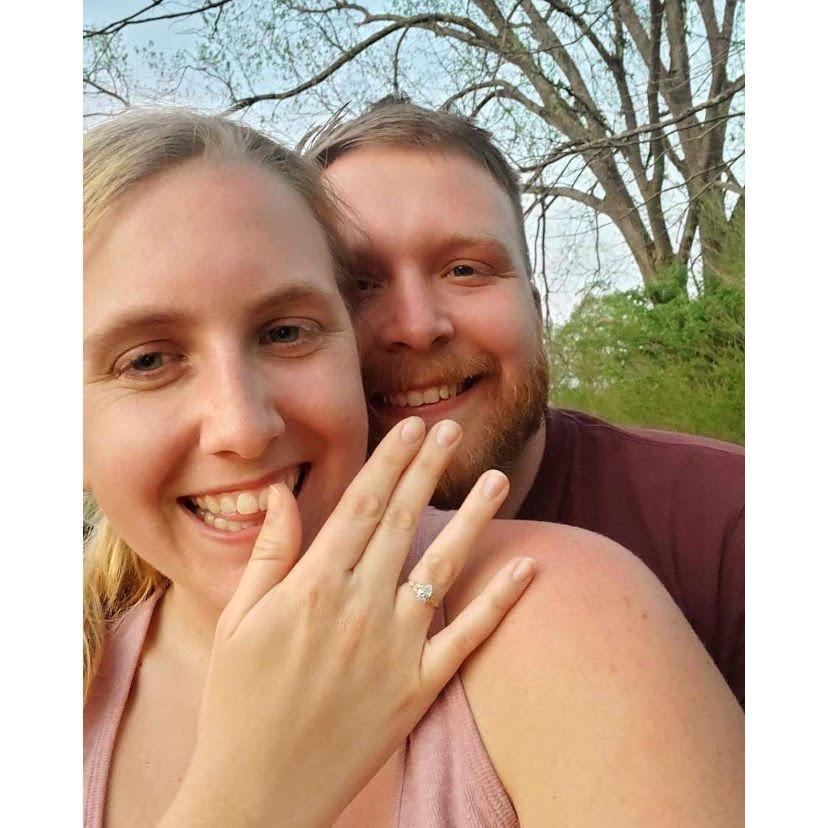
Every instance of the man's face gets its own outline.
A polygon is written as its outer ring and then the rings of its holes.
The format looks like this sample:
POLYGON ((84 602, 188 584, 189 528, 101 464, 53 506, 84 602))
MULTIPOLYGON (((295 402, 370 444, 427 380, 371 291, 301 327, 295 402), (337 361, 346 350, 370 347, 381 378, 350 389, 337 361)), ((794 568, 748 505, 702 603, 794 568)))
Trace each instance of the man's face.
POLYGON ((432 502, 438 506, 456 508, 482 471, 495 467, 509 473, 530 436, 537 430, 546 402, 547 376, 538 315, 521 252, 520 230, 507 195, 483 167, 460 153, 377 146, 352 151, 333 163, 325 174, 352 209, 355 227, 346 228, 361 293, 355 321, 368 403, 372 447, 399 420, 416 413, 430 425, 447 416, 461 423, 464 441, 432 502))

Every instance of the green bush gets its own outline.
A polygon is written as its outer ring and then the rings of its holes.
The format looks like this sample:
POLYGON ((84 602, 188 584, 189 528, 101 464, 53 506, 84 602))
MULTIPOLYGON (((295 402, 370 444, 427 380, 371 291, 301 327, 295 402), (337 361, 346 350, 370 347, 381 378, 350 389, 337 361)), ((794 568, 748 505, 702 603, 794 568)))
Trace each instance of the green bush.
POLYGON ((735 274, 711 291, 691 298, 681 291, 674 291, 668 301, 653 301, 652 291, 636 290, 586 298, 573 313, 568 321, 548 337, 552 400, 556 406, 589 411, 610 421, 699 434, 744 444, 744 294, 742 274, 735 274))

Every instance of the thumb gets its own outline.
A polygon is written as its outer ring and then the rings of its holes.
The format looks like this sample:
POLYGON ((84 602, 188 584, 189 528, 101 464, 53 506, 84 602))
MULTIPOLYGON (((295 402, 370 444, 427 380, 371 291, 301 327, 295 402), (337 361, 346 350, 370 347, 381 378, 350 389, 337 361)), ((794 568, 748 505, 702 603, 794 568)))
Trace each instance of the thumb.
POLYGON ((235 592, 222 613, 221 626, 225 639, 232 634, 250 610, 274 587, 283 580, 299 558, 301 543, 301 524, 297 504, 288 486, 283 481, 269 486, 267 511, 263 525, 254 545, 250 558, 235 592))

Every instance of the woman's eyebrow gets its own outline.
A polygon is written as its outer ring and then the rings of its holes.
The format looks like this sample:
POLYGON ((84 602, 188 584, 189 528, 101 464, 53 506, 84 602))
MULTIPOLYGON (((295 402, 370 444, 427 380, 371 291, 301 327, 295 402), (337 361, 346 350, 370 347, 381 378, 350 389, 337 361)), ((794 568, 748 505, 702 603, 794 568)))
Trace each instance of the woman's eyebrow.
POLYGON ((283 288, 279 288, 257 297, 246 305, 245 309, 248 314, 253 315, 267 308, 276 307, 281 305, 296 304, 301 302, 324 303, 338 300, 340 294, 334 289, 325 289, 317 284, 303 283, 298 283, 283 288))
MULTIPOLYGON (((149 307, 134 309, 107 323, 105 327, 86 336, 83 343, 84 355, 92 356, 130 335, 143 330, 179 327, 193 323, 193 316, 187 312, 165 310, 149 307)), ((303 302, 325 303, 336 300, 339 295, 335 290, 326 290, 315 284, 297 283, 259 295, 245 306, 244 311, 251 316, 265 309, 303 302)))
POLYGON ((119 341, 135 332, 152 328, 170 327, 187 323, 190 318, 188 314, 182 312, 161 310, 150 308, 132 310, 107 323, 105 327, 91 333, 84 338, 83 345, 84 354, 90 356, 104 350, 111 344, 119 341))

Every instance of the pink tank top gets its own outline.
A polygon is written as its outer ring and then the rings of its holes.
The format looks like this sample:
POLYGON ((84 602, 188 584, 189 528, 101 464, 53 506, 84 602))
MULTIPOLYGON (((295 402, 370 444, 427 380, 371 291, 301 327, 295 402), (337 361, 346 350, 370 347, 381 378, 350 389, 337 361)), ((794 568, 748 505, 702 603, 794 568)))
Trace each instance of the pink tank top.
MULTIPOLYGON (((513 806, 492 765, 478 731, 459 676, 455 674, 400 748, 401 772, 396 827, 401 828, 517 828, 518 822, 513 806)), ((119 726, 126 704, 153 611, 160 595, 156 594, 128 612, 107 636, 103 657, 84 708, 84 828, 102 828, 110 765, 119 726)), ((452 513, 428 509, 416 533, 404 570, 406 576, 452 513)), ((431 630, 432 634, 444 626, 445 618, 441 607, 436 611, 431 630)))

